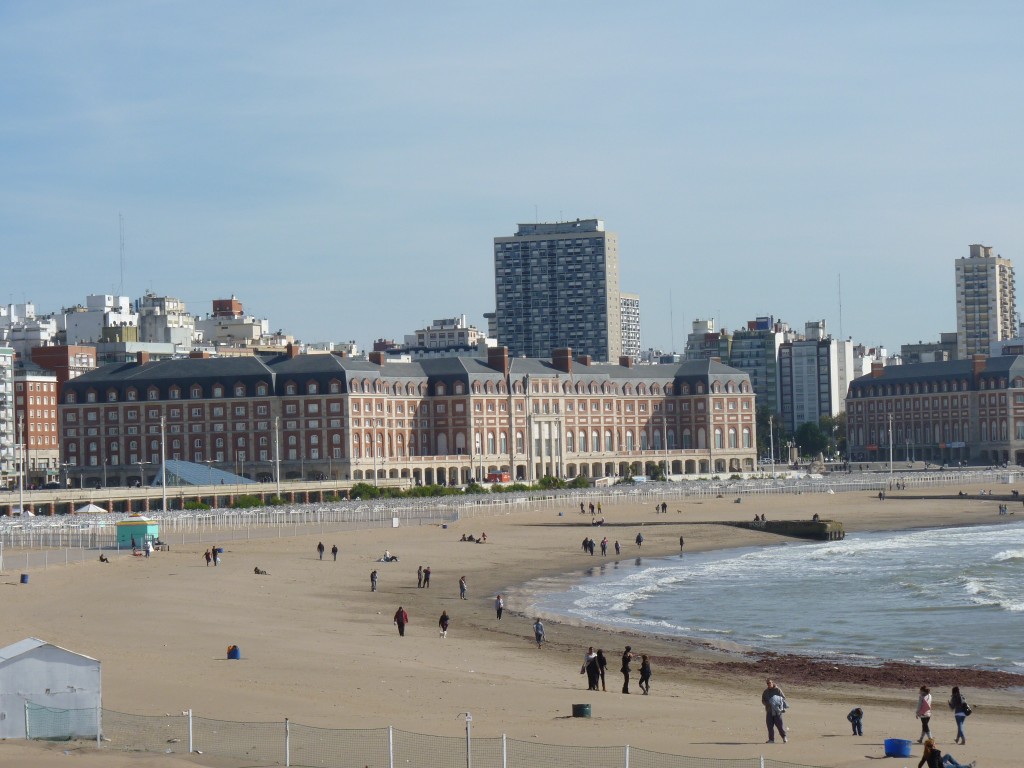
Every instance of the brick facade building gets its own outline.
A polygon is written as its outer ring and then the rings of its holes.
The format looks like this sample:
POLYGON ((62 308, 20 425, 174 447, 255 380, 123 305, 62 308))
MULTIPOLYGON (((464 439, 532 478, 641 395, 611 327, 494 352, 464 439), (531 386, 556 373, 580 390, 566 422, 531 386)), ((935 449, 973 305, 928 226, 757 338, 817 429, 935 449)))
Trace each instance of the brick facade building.
POLYGON ((158 471, 163 439, 167 458, 205 463, 256 479, 270 479, 279 456, 282 479, 403 479, 422 484, 462 484, 500 470, 530 482, 546 475, 568 478, 643 474, 667 462, 670 475, 754 472, 756 457, 754 397, 747 374, 714 361, 634 367, 628 358, 616 364, 594 364, 586 357, 574 359, 570 350, 556 350, 553 359, 510 358, 506 348, 494 348, 487 358, 457 357, 386 363, 383 353, 372 353, 370 361, 356 361, 331 355, 285 355, 277 358, 187 359, 105 366, 66 383, 61 400, 62 455, 76 484, 125 484, 137 478, 150 483, 158 471))

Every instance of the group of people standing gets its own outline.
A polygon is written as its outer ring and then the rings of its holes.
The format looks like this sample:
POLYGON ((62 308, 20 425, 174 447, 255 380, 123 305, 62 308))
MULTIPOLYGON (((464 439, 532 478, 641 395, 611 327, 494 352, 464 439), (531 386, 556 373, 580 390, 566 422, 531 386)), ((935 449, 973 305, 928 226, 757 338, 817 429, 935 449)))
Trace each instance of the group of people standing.
MULTIPOLYGON (((601 648, 595 651, 594 647, 589 647, 584 657, 580 672, 587 675, 588 683, 588 690, 597 691, 607 691, 606 684, 606 669, 609 663, 601 648)), ((632 664, 635 658, 630 645, 626 646, 622 655, 620 672, 623 676, 622 694, 630 694, 629 685, 632 672, 632 664)), ((651 666, 649 657, 645 654, 640 654, 640 675, 638 683, 643 695, 648 695, 650 690, 651 666)))
MULTIPOLYGON (((943 755, 937 747, 930 731, 930 721, 933 713, 931 690, 927 685, 922 685, 919 690, 918 700, 915 712, 916 717, 921 721, 921 734, 917 743, 924 743, 924 752, 917 768, 967 768, 973 768, 974 762, 964 766, 948 753, 943 755)), ((964 725, 965 720, 973 711, 958 686, 953 686, 948 704, 953 713, 957 729, 955 744, 966 744, 964 725)))

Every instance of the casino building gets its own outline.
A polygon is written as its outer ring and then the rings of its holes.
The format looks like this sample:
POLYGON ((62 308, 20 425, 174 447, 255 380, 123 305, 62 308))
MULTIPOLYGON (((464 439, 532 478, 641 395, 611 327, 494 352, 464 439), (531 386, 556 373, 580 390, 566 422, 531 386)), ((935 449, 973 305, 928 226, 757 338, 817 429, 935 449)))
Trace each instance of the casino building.
POLYGON ((364 362, 326 354, 288 354, 275 358, 194 358, 107 365, 65 383, 59 408, 62 457, 73 483, 96 486, 153 482, 161 457, 203 463, 255 479, 270 480, 279 459, 282 479, 343 480, 403 479, 419 484, 464 484, 493 472, 507 472, 514 478, 532 482, 546 475, 564 478, 641 475, 666 466, 671 475, 728 474, 754 471, 756 458, 755 400, 747 374, 712 360, 640 367, 624 356, 618 364, 594 364, 588 356, 573 357, 571 349, 557 349, 551 359, 510 358, 506 347, 490 348, 487 357, 452 357, 393 363, 377 352, 364 362))

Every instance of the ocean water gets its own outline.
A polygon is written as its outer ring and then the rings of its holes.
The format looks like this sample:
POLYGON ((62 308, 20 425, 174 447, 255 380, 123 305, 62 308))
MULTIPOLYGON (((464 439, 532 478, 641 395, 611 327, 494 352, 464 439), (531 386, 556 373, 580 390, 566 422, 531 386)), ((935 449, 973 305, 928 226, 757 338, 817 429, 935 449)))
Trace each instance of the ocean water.
POLYGON ((1024 673, 1024 523, 849 535, 841 542, 796 544, 683 555, 660 559, 628 558, 589 570, 570 585, 551 582, 529 585, 536 611, 644 632, 696 638, 740 647, 866 662, 888 659, 944 666, 968 666, 1024 673))

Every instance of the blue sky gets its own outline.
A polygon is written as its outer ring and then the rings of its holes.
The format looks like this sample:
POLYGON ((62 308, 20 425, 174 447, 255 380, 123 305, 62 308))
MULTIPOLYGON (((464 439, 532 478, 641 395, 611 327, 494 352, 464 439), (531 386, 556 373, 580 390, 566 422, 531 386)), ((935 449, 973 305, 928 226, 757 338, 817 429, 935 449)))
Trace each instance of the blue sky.
POLYGON ((518 222, 599 217, 620 237, 621 289, 641 294, 644 347, 682 348, 692 319, 712 317, 729 330, 768 313, 800 329, 807 320, 825 318, 832 333, 892 349, 955 329, 954 262, 979 241, 1024 268, 1022 205, 1022 5, 1010 3, 633 2, 395 3, 305 2, 8 2, 0 6, 0 302, 33 300, 40 311, 51 311, 121 287, 118 215, 125 220, 124 292, 135 297, 147 290, 184 299, 196 315, 208 311, 211 299, 237 295, 248 311, 306 341, 399 338, 435 318, 464 314, 479 327, 494 304, 492 238, 513 233, 518 222))

